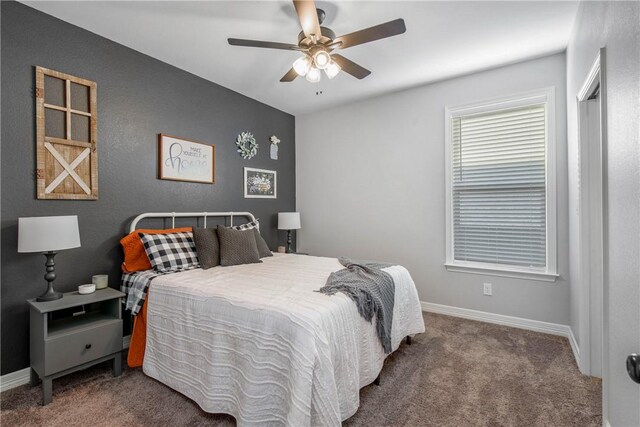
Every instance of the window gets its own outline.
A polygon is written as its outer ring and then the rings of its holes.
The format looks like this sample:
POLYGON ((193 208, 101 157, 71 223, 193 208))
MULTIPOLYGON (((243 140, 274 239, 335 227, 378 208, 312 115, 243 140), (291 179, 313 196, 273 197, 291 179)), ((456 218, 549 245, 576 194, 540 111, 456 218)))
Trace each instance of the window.
POLYGON ((446 109, 447 195, 447 269, 451 271, 471 272, 552 281, 556 279, 556 235, 554 149, 554 89, 546 90, 475 105, 446 109))

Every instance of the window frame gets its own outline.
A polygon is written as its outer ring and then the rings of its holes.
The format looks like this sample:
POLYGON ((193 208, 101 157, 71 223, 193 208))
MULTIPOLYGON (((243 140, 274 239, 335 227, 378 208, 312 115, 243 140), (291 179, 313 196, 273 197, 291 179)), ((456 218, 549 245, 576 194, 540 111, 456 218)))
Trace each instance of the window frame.
POLYGON ((555 101, 555 86, 542 89, 520 93, 509 96, 463 105, 451 107, 445 107, 445 164, 446 208, 446 257, 445 266, 448 271, 527 279, 550 282, 554 282, 558 276, 557 271, 557 209, 556 186, 556 153, 555 134, 556 130, 555 101), (525 267, 492 263, 455 260, 453 244, 453 182, 452 177, 453 167, 452 163, 453 155, 451 124, 453 118, 492 112, 542 103, 546 104, 545 113, 545 136, 546 140, 545 159, 546 235, 546 268, 525 267))

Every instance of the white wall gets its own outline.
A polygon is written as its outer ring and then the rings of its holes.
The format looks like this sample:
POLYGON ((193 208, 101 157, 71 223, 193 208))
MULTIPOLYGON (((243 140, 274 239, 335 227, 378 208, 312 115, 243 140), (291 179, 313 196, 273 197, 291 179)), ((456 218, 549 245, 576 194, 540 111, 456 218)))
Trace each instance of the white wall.
POLYGON ((569 324, 568 234, 567 215, 566 87, 565 54, 551 56, 440 82, 296 118, 297 207, 302 216, 302 228, 299 232, 299 250, 319 255, 341 256, 397 262, 407 267, 414 278, 422 301, 448 305, 562 324, 569 324), (560 276, 555 283, 447 272, 445 266, 445 193, 444 108, 552 86, 556 88, 556 117, 558 228, 558 268, 560 276), (493 282, 493 297, 482 296, 482 282, 493 282))
MULTIPOLYGON (((600 48, 606 47, 607 133, 607 167, 608 183, 605 196, 608 207, 608 221, 605 225, 609 238, 605 256, 608 260, 608 284, 605 288, 605 323, 608 317, 609 340, 605 344, 604 376, 606 416, 612 426, 640 426, 640 387, 628 378, 624 365, 628 353, 640 352, 640 127, 640 2, 582 2, 567 53, 568 135, 570 218, 574 218, 578 200, 578 138, 576 96, 600 48)), ((576 328, 580 320, 579 301, 580 279, 572 274, 571 309, 571 327, 576 328)), ((571 229, 571 260, 578 261, 577 230, 571 229)), ((572 272, 579 267, 572 263, 572 272)))

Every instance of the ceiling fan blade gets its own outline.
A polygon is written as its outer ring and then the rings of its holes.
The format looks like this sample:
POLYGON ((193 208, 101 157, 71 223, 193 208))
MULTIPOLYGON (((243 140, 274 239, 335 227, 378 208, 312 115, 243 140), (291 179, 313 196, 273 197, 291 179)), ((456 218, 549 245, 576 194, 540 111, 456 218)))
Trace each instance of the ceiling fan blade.
POLYGON ((331 56, 334 61, 340 66, 342 70, 351 75, 359 79, 362 79, 368 76, 372 72, 344 57, 338 54, 332 54, 331 56))
POLYGON ((298 75, 296 71, 292 68, 280 79, 280 82, 292 82, 298 75))
POLYGON ((403 19, 397 19, 392 21, 347 34, 336 38, 334 42, 343 42, 338 47, 342 49, 382 39, 405 33, 406 29, 405 23, 403 19))
POLYGON ((229 38, 227 42, 231 45, 238 46, 251 47, 266 48, 286 50, 301 50, 297 45, 275 42, 261 41, 241 39, 229 38))
POLYGON ((315 3, 313 0, 293 0, 294 5, 303 31, 306 37, 311 38, 312 34, 319 40, 322 36, 320 25, 318 19, 315 3))

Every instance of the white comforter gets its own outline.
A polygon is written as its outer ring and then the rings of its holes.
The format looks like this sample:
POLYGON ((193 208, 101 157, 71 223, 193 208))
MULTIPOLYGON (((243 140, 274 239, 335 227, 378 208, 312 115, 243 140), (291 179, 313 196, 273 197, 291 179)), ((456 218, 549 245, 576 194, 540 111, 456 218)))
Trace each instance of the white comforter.
MULTIPOLYGON (((204 270, 199 269, 158 277, 151 284, 147 304, 147 342, 143 368, 145 373, 194 400, 207 412, 232 414, 240 425, 338 425, 356 412, 359 405, 359 389, 373 381, 381 370, 385 356, 375 330, 375 322, 369 323, 360 317, 354 303, 343 294, 328 296, 314 291, 323 286, 329 274, 342 268, 337 259, 296 255, 275 254, 262 263, 204 270)), ((406 269, 400 266, 385 268, 396 284, 391 342, 396 350, 404 336, 424 332, 425 328, 415 285, 406 269)))

